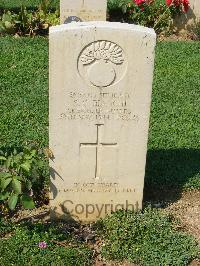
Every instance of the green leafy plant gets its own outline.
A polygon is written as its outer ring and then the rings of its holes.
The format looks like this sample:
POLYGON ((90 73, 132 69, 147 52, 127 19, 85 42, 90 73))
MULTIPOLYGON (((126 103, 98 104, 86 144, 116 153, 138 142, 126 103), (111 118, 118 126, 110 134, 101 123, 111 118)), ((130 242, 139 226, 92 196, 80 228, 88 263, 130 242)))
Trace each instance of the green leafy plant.
POLYGON ((7 12, 3 14, 1 19, 0 22, 0 33, 6 33, 11 34, 15 33, 16 29, 15 28, 15 15, 12 15, 10 11, 7 12))
POLYGON ((0 173, 0 201, 6 202, 11 210, 14 210, 18 202, 20 201, 23 207, 29 209, 36 207, 32 198, 32 186, 38 177, 36 172, 38 161, 36 157, 37 153, 36 149, 29 148, 25 148, 22 152, 18 152, 15 150, 8 155, 7 153, 0 157, 1 164, 0 173))
MULTIPOLYGON (((15 21, 16 25, 16 33, 18 33, 20 35, 35 35, 39 33, 47 33, 43 30, 47 30, 51 24, 53 22, 52 21, 48 19, 51 14, 51 13, 47 13, 47 9, 43 8, 44 9, 40 9, 38 6, 38 10, 32 13, 32 12, 27 11, 27 9, 22 5, 19 13, 17 16, 17 20, 15 21)), ((52 14, 53 17, 57 17, 58 16, 54 13, 52 13, 52 14)), ((55 23, 58 21, 54 22, 55 23)))
POLYGON ((39 5, 38 8, 40 12, 41 10, 44 14, 44 16, 45 14, 46 16, 49 11, 51 5, 51 1, 49 0, 41 0, 39 5))
POLYGON ((29 13, 24 5, 21 5, 20 10, 16 18, 15 24, 16 22, 16 33, 22 35, 26 34, 31 35, 35 33, 33 32, 37 30, 37 23, 34 21, 32 13, 29 13))
POLYGON ((52 13, 51 12, 45 13, 45 12, 41 10, 36 13, 35 14, 34 19, 37 20, 38 29, 41 30, 48 30, 50 26, 57 25, 59 24, 60 20, 59 16, 59 12, 57 11, 56 11, 52 13))
POLYGON ((18 14, 12 13, 9 11, 4 13, 0 21, 0 33, 5 34, 11 34, 26 35, 30 35, 34 34, 35 31, 36 33, 37 28, 37 24, 31 12, 30 14, 23 5, 22 5, 18 14))
POLYGON ((24 5, 21 5, 20 9, 17 14, 9 11, 4 13, 0 19, 0 33, 3 34, 17 34, 21 36, 26 35, 47 34, 50 26, 59 24, 60 20, 59 17, 59 13, 57 10, 53 12, 52 13, 50 8, 51 4, 51 1, 47 0, 42 0, 38 7, 36 11, 32 11, 28 10, 27 9, 24 5))
POLYGON ((38 10, 35 14, 35 15, 38 19, 40 22, 40 28, 47 29, 50 27, 48 26, 57 25, 58 25, 60 21, 59 15, 59 11, 57 9, 55 12, 51 12, 52 1, 50 0, 41 0, 40 4, 38 6, 38 10))

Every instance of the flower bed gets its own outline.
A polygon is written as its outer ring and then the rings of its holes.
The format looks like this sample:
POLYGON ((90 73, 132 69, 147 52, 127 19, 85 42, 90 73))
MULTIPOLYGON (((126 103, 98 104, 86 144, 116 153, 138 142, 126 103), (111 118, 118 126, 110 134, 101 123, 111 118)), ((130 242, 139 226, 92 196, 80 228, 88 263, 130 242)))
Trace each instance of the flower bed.
MULTIPOLYGON (((163 33, 168 34, 173 31, 173 18, 187 12, 189 8, 189 0, 108 0, 108 17, 110 21, 118 21, 139 24, 148 27, 154 28, 157 33, 159 34, 163 33)), ((42 0, 36 9, 35 7, 31 10, 22 5, 18 12, 10 10, 4 10, 0 18, 0 33, 3 34, 34 35, 39 34, 48 34, 48 30, 49 26, 60 24, 59 15, 59 11, 51 8, 53 7, 50 0, 42 0)))
POLYGON ((117 20, 121 16, 122 21, 130 23, 138 24, 149 27, 154 28, 157 33, 170 33, 174 30, 172 29, 173 25, 173 18, 178 15, 187 12, 189 8, 189 1, 187 0, 131 0, 133 1, 127 0, 122 0, 120 1, 116 0, 109 0, 108 6, 110 17, 112 21, 115 20, 116 13, 118 13, 117 20))

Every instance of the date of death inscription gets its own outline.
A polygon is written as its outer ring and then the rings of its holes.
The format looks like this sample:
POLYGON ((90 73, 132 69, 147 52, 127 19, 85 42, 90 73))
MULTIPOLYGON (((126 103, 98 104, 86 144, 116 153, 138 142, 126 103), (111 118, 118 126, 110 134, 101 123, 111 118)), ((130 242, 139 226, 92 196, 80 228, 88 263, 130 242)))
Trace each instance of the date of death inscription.
POLYGON ((136 192, 134 188, 130 188, 126 187, 126 188, 119 186, 119 183, 111 183, 107 182, 109 183, 74 183, 72 187, 70 188, 59 189, 58 191, 61 192, 94 192, 98 193, 98 192, 102 193, 103 192, 122 193, 131 193, 136 192))
POLYGON ((138 122, 139 119, 137 115, 133 114, 131 108, 132 104, 131 103, 132 99, 129 93, 84 93, 70 92, 67 96, 67 103, 64 110, 59 116, 60 119, 73 120, 87 120, 92 121, 101 120, 121 120, 128 121, 132 120, 133 121, 138 122))

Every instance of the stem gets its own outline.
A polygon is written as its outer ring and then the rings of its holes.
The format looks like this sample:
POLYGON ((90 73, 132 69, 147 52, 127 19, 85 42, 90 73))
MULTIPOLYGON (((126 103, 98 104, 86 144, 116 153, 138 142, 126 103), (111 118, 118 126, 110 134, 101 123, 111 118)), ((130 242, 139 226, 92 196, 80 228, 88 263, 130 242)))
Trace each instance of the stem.
POLYGON ((154 30, 156 27, 159 23, 165 14, 169 9, 170 6, 168 7, 167 8, 164 12, 158 19, 154 25, 154 30))

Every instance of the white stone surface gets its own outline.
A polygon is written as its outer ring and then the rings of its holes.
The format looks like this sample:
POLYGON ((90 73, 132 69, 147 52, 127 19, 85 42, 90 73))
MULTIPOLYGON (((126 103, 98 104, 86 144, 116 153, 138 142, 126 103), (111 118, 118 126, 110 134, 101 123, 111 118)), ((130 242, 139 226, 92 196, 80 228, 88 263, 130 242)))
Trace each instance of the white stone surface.
POLYGON ((107 0, 60 0, 60 20, 62 25, 69 16, 75 16, 79 18, 83 21, 106 21, 107 4, 107 0))
POLYGON ((153 30, 139 26, 118 23, 100 22, 83 22, 51 27, 50 31, 50 141, 50 145, 53 155, 50 161, 51 173, 51 211, 52 217, 66 219, 70 217, 85 222, 93 221, 117 209, 137 209, 142 207, 143 191, 150 110, 154 61, 154 50, 156 42, 156 36, 153 30))
POLYGON ((191 13, 193 12, 195 22, 200 22, 200 1, 198 0, 190 0, 190 5, 191 13))

